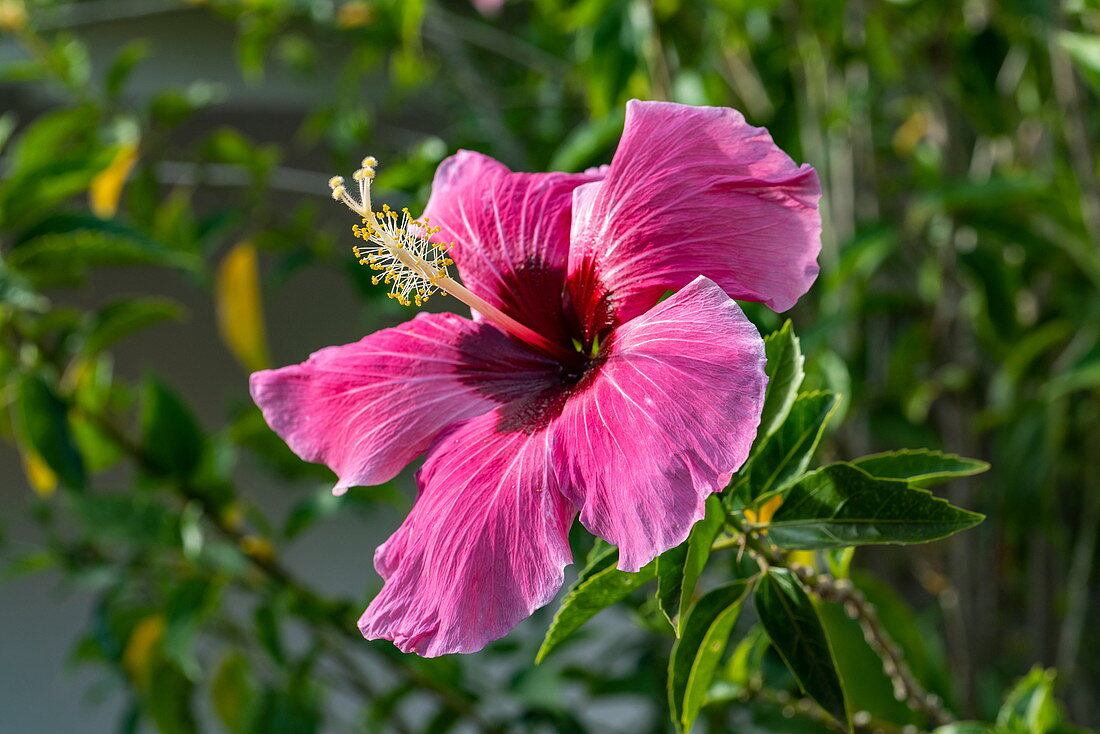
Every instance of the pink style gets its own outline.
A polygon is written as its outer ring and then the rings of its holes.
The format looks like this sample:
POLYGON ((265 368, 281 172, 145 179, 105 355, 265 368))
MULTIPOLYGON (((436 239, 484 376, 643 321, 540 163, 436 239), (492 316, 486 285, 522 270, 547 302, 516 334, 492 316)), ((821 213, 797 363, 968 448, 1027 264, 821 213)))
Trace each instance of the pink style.
POLYGON ((684 539, 703 514, 705 497, 724 488, 746 458, 759 423, 766 381, 763 340, 733 299, 759 301, 778 311, 788 310, 815 280, 820 246, 819 183, 813 168, 794 164, 763 129, 749 126, 735 110, 633 101, 628 104, 624 133, 611 164, 585 173, 516 173, 485 155, 463 151, 441 163, 423 220, 370 205, 374 158, 355 175, 361 198, 353 199, 337 176, 332 191, 363 218, 357 255, 377 270, 400 302, 420 302, 439 289, 474 307, 473 317, 428 313, 348 345, 323 348, 301 364, 253 374, 250 392, 270 425, 302 459, 328 465, 338 476, 335 491, 388 481, 422 453, 427 457, 416 475, 419 495, 406 521, 375 553, 375 566, 386 583, 358 622, 365 638, 392 640, 401 650, 427 656, 479 650, 554 598, 571 557, 567 534, 576 514, 589 531, 619 547, 619 568, 634 572, 684 539), (446 269, 454 264, 461 284, 446 269))

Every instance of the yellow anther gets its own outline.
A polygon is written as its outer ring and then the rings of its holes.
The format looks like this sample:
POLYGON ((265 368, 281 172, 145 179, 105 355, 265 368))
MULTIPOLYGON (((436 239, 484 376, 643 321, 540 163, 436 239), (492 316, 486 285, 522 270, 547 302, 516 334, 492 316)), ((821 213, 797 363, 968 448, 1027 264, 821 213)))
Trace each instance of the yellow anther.
POLYGON ((427 226, 427 219, 415 219, 407 207, 396 210, 383 203, 380 211, 374 210, 371 201, 371 189, 377 161, 372 155, 362 159, 362 167, 353 174, 358 196, 349 193, 342 177, 334 176, 329 182, 334 199, 342 201, 359 216, 359 223, 352 225, 353 235, 363 243, 353 247, 352 251, 358 262, 367 266, 380 274, 372 276, 372 284, 384 283, 391 286, 388 295, 404 305, 422 305, 437 289, 439 280, 448 277, 446 266, 451 261, 444 256, 445 250, 428 239, 440 229, 427 226))

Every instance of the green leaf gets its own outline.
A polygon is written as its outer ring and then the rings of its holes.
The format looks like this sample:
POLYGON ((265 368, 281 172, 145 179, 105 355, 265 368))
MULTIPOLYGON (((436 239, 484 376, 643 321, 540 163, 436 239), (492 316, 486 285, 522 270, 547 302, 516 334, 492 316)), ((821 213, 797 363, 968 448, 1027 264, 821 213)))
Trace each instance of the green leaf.
POLYGON ((668 692, 673 721, 679 731, 686 732, 690 730, 705 700, 707 692, 739 612, 742 603, 751 587, 750 580, 739 580, 712 590, 699 599, 686 614, 682 635, 673 646, 670 658, 668 678, 668 692))
POLYGON ((46 279, 79 276, 90 266, 162 265, 193 271, 197 266, 197 259, 188 254, 167 249, 154 240, 115 219, 103 220, 92 216, 69 214, 54 214, 21 233, 6 258, 11 266, 46 279))
POLYGON ((758 498, 767 492, 780 489, 804 472, 817 446, 825 427, 839 404, 839 396, 829 391, 801 393, 795 400, 785 421, 764 442, 752 455, 746 467, 742 468, 734 485, 734 491, 729 493, 731 499, 736 498, 746 503, 758 498))
POLYGON ((930 486, 952 478, 970 476, 987 471, 991 467, 986 462, 927 449, 902 450, 871 455, 855 459, 850 462, 872 476, 879 478, 904 480, 924 486, 930 486))
POLYGON ((36 374, 24 374, 18 383, 18 400, 15 407, 15 417, 23 437, 50 468, 65 484, 74 489, 83 490, 86 485, 85 464, 72 435, 65 405, 43 378, 36 374))
POLYGON ((141 298, 116 301, 99 310, 96 314, 84 344, 83 351, 88 356, 95 355, 126 336, 145 327, 168 320, 181 320, 185 312, 183 307, 171 299, 163 298, 141 298))
POLYGON ((1093 34, 1064 31, 1058 34, 1057 41, 1079 68, 1086 80, 1090 82, 1095 88, 1100 89, 1100 36, 1093 34))
POLYGON ((841 604, 826 603, 815 606, 825 630, 848 701, 849 708, 854 711, 867 711, 875 720, 888 721, 899 726, 919 723, 918 717, 902 702, 894 697, 892 682, 883 671, 882 661, 866 641, 860 624, 847 616, 841 604))
POLYGON ((203 449, 203 436, 195 420, 187 407, 173 391, 157 378, 150 376, 144 381, 141 420, 144 449, 156 471, 181 477, 189 477, 199 465, 203 449))
POLYGON ((797 579, 787 569, 773 568, 763 575, 757 586, 754 601, 759 619, 773 645, 804 691, 844 726, 850 725, 844 692, 831 649, 815 607, 797 579))
POLYGON ((878 479, 849 464, 838 463, 826 466, 805 476, 786 491, 782 504, 776 512, 769 527, 769 539, 781 547, 808 550, 868 544, 903 544, 927 542, 945 537, 978 524, 983 519, 982 515, 957 508, 927 491, 897 480, 878 479))
POLYGON ((794 333, 791 323, 788 319, 779 330, 764 338, 767 361, 766 371, 769 378, 760 425, 757 433, 758 441, 772 434, 786 419, 797 397, 799 388, 804 378, 804 358, 801 352, 799 339, 794 333))
POLYGON ((108 96, 114 99, 118 97, 135 66, 148 56, 150 50, 148 41, 141 39, 126 44, 118 53, 104 76, 104 88, 108 96))
POLYGON ((323 488, 298 503, 291 511, 286 520, 283 531, 284 536, 289 540, 295 537, 318 521, 335 513, 344 503, 346 495, 335 495, 329 488, 323 488))
POLYGON ((938 727, 932 731, 932 734, 994 734, 995 730, 994 727, 986 723, 974 721, 959 721, 938 727))
POLYGON ((548 654, 597 613, 621 600, 631 592, 654 578, 656 563, 651 563, 635 574, 618 570, 615 566, 618 558, 617 549, 604 543, 598 543, 589 554, 585 567, 565 597, 548 630, 536 657, 536 663, 541 662, 548 654))
POLYGON ((734 649, 726 666, 723 677, 733 684, 743 688, 749 685, 752 679, 761 669, 770 644, 766 634, 760 625, 753 625, 734 649))
POLYGON ((706 514, 692 529, 688 538, 685 542, 661 555, 657 560, 656 573, 658 582, 657 601, 661 610, 679 636, 683 633, 683 617, 679 617, 681 611, 689 606, 695 591, 696 584, 710 555, 711 546, 724 524, 726 513, 717 495, 711 495, 706 502, 706 514))
POLYGON ((1003 703, 997 717, 997 729, 1004 734, 1045 734, 1059 723, 1060 715, 1053 694, 1055 671, 1047 670, 1037 666, 1016 684, 1003 703))
POLYGON ((4 260, 0 259, 0 303, 19 309, 29 311, 44 311, 48 305, 48 300, 34 292, 29 283, 22 277, 9 268, 4 260))
POLYGON ((193 684, 178 667, 163 661, 151 674, 147 705, 149 712, 158 732, 162 734, 196 734, 198 729, 192 708, 193 684))
POLYGON ((626 113, 620 108, 614 112, 583 123, 571 131, 555 152, 548 170, 577 171, 602 159, 600 155, 607 152, 622 133, 626 113))
POLYGON ((234 733, 242 731, 246 722, 246 717, 249 707, 255 703, 256 691, 247 659, 239 652, 233 650, 223 658, 216 671, 211 682, 211 697, 214 711, 227 730, 234 733))

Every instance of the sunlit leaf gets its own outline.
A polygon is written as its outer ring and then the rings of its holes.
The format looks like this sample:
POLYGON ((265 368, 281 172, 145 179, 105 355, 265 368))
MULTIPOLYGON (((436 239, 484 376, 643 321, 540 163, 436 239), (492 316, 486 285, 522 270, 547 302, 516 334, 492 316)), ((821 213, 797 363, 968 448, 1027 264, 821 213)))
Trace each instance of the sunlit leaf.
POLYGON ((798 390, 804 377, 804 358, 801 352, 799 339, 794 333, 791 323, 788 319, 780 329, 764 338, 767 361, 767 373, 769 377, 761 419, 757 434, 759 442, 770 435, 782 424, 789 414, 798 394, 798 390))
POLYGON ((635 573, 624 572, 616 568, 618 553, 614 547, 600 543, 593 548, 579 577, 564 598, 546 634, 536 657, 536 662, 540 662, 552 651, 597 613, 623 599, 631 592, 654 578, 656 573, 656 562, 651 563, 635 573))
POLYGON ((1057 725, 1060 717, 1053 693, 1055 674, 1054 670, 1046 670, 1040 667, 1035 667, 1021 680, 1015 685, 1006 698, 997 716, 997 731, 1006 734, 1045 734, 1057 725))
POLYGON ((658 557, 656 571, 658 583, 657 600, 661 610, 679 636, 682 632, 684 620, 680 612, 689 606, 695 591, 696 584, 710 555, 711 546, 724 524, 727 515, 717 495, 711 495, 706 501, 706 514, 692 529, 686 541, 658 557))
POLYGON ((927 449, 917 450, 902 450, 871 455, 852 460, 849 463, 878 478, 904 480, 924 486, 930 486, 952 478, 970 476, 989 470, 989 464, 983 461, 961 457, 927 449))
POLYGON ((769 540, 786 548, 809 549, 831 548, 865 544, 895 543, 899 544, 918 543, 939 539, 974 526, 983 519, 982 515, 957 508, 927 491, 898 480, 877 479, 848 464, 836 463, 822 468, 805 476, 789 488, 769 527, 769 540))
POLYGON ((737 617, 742 603, 751 587, 751 581, 739 580, 715 589, 702 596, 686 613, 681 636, 674 645, 670 657, 668 680, 669 701, 674 723, 680 732, 689 732, 699 713, 737 617))
POLYGON ((731 501, 735 498, 747 503, 768 492, 780 489, 805 471, 827 424, 839 404, 839 396, 829 392, 801 393, 794 402, 786 419, 754 452, 746 466, 739 471, 732 490, 729 494, 731 501))

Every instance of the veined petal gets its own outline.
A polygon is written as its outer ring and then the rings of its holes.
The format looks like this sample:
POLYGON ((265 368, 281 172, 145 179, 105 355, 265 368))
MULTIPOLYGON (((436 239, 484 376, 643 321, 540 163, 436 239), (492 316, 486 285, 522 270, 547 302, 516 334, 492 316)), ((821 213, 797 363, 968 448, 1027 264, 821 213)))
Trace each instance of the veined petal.
POLYGON ((491 325, 476 323, 453 314, 421 314, 403 325, 374 333, 355 343, 321 349, 301 364, 253 373, 250 383, 252 396, 271 428, 304 460, 326 464, 339 476, 335 490, 387 481, 426 449, 432 439, 453 422, 479 415, 502 403, 543 388, 556 370, 555 364, 520 347, 491 325))
POLYGON ((763 340, 736 304, 713 281, 700 277, 667 300, 615 330, 602 359, 576 388, 553 423, 555 453, 563 492, 580 510, 580 520, 590 531, 619 547, 619 568, 635 572, 654 557, 685 540, 692 525, 703 516, 706 496, 723 488, 747 457, 760 419, 766 382, 763 340))
POLYGON ((567 537, 574 510, 558 491, 550 457, 550 440, 547 432, 499 432, 500 408, 461 424, 437 439, 417 477, 420 492, 413 509, 398 531, 375 554, 375 566, 386 582, 358 623, 365 638, 392 640, 401 650, 431 657, 454 652, 473 652, 510 631, 516 624, 552 599, 563 582, 563 568, 572 560, 567 537))
POLYGON ((575 194, 568 288, 588 338, 648 310, 666 290, 681 288, 701 274, 715 281, 733 298, 762 302, 777 311, 788 310, 816 279, 821 225, 818 204, 820 189, 816 172, 808 165, 798 166, 776 146, 764 128, 751 127, 735 109, 634 101, 628 103, 624 134, 604 180, 579 187, 575 194))
POLYGON ((600 180, 599 170, 580 174, 552 173, 515 173, 490 157, 462 150, 439 165, 425 213, 432 225, 444 228, 433 239, 440 242, 454 241, 457 245, 451 252, 465 286, 502 311, 551 340, 569 345, 568 333, 562 311, 565 271, 568 254, 573 189, 580 184, 600 180))

